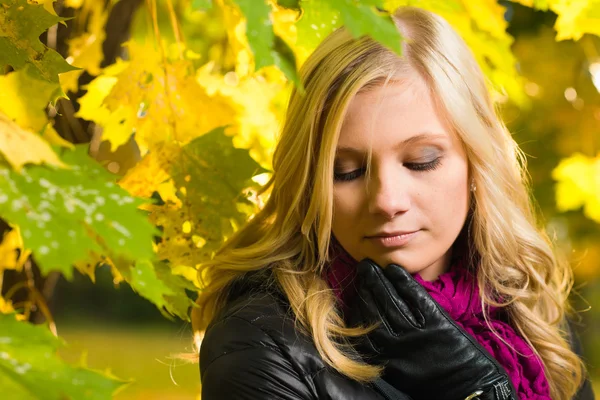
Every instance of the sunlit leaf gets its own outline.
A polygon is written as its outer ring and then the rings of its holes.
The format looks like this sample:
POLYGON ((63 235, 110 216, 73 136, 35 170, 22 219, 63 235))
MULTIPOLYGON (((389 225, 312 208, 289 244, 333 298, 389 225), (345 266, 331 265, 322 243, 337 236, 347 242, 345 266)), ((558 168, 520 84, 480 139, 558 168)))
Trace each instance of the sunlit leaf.
POLYGON ((5 231, 0 243, 0 260, 2 260, 2 264, 0 266, 0 273, 2 269, 13 269, 18 271, 22 270, 23 265, 28 258, 31 252, 29 249, 25 249, 20 232, 20 228, 17 226, 13 226, 12 229, 5 231))
POLYGON ((55 51, 50 49, 40 42, 39 37, 46 29, 65 19, 49 13, 42 4, 38 4, 25 0, 0 0, 0 70, 4 70, 5 66, 9 65, 16 69, 28 67, 28 71, 33 77, 56 83, 58 82, 58 74, 76 69, 67 63, 62 56, 55 51))
POLYGON ((59 358, 56 353, 58 348, 63 345, 61 340, 53 336, 45 326, 34 326, 27 322, 17 321, 14 315, 0 313, 0 387, 5 398, 13 400, 58 400, 71 399, 94 400, 110 400, 113 394, 124 382, 106 374, 79 367, 71 366, 59 358))
POLYGON ((60 270, 68 279, 72 274, 72 263, 88 259, 90 250, 102 253, 108 249, 134 260, 153 257, 152 236, 158 233, 148 220, 145 214, 137 208, 143 201, 133 197, 114 183, 114 177, 87 155, 87 146, 81 144, 73 151, 64 151, 62 160, 71 167, 67 170, 54 170, 49 168, 34 166, 27 168, 20 174, 7 170, 0 170, 0 214, 10 222, 19 225, 26 247, 30 248, 42 272, 47 273, 52 270, 60 270))
POLYGON ((386 9, 393 11, 399 6, 414 5, 431 11, 443 17, 460 35, 469 47, 483 72, 489 79, 494 100, 501 100, 508 96, 512 101, 520 106, 526 106, 529 101, 523 90, 524 83, 517 71, 517 61, 511 50, 513 39, 506 31, 507 23, 504 17, 505 7, 494 0, 473 1, 461 0, 452 0, 445 2, 438 0, 421 0, 415 3, 408 0, 386 0, 385 5, 386 9))
POLYGON ((147 153, 140 162, 130 169, 124 177, 119 181, 119 185, 133 195, 139 197, 150 198, 154 192, 158 192, 164 202, 171 202, 179 205, 181 204, 176 195, 176 189, 167 169, 170 162, 178 156, 181 148, 173 143, 168 142, 161 146, 158 146, 153 150, 147 153))
POLYGON ((181 155, 174 160, 170 166, 170 173, 177 187, 186 189, 177 193, 183 205, 179 207, 169 204, 153 206, 151 210, 151 219, 156 225, 163 226, 163 239, 158 245, 158 254, 161 259, 168 259, 173 266, 182 265, 192 267, 209 258, 224 239, 233 233, 232 221, 239 224, 246 220, 247 215, 238 210, 237 204, 247 202, 243 194, 243 190, 256 185, 250 179, 255 175, 265 171, 248 155, 247 150, 233 148, 232 139, 223 134, 223 129, 218 129, 192 141, 182 149, 181 155), (189 233, 184 233, 183 226, 187 220, 191 226, 189 233), (194 236, 202 237, 202 241, 194 240, 194 236))
POLYGON ((138 260, 135 265, 131 270, 131 278, 129 282, 132 288, 141 295, 146 298, 160 309, 162 309, 166 304, 164 296, 175 294, 165 285, 165 283, 158 278, 154 269, 154 265, 148 260, 138 260))
POLYGON ((81 107, 77 115, 97 123, 104 128, 103 139, 109 140, 112 150, 127 142, 133 134, 144 155, 152 147, 169 140, 183 144, 217 127, 231 123, 234 113, 227 101, 218 95, 209 95, 197 81, 195 75, 190 72, 190 63, 186 61, 173 61, 165 65, 159 54, 151 47, 131 44, 129 48, 131 56, 131 61, 119 63, 106 70, 89 85, 87 94, 80 99, 81 107))
POLYGON ((211 0, 192 0, 191 4, 192 10, 197 11, 201 11, 206 10, 212 7, 213 5, 213 1, 211 0))
POLYGON ((297 45, 308 49, 312 51, 323 39, 337 28, 342 25, 343 21, 340 16, 340 12, 327 1, 321 0, 303 0, 301 3, 303 12, 302 16, 297 24, 298 36, 297 45))
POLYGON ((100 64, 104 57, 102 46, 106 36, 105 26, 111 9, 110 7, 105 7, 105 2, 95 1, 86 1, 81 4, 80 11, 76 14, 78 19, 78 25, 85 26, 86 30, 71 38, 67 42, 69 48, 67 60, 70 64, 81 69, 75 71, 71 71, 60 75, 60 83, 65 92, 68 91, 77 92, 78 88, 78 79, 85 70, 92 76, 97 76, 101 73, 100 64))
POLYGON ((557 207, 559 211, 564 211, 573 210, 583 207, 585 216, 600 223, 600 156, 593 158, 589 158, 580 154, 576 154, 572 156, 562 160, 552 173, 552 177, 557 180, 556 189, 556 195, 557 207))
POLYGON ((255 57, 255 67, 257 70, 269 65, 275 65, 279 67, 289 79, 299 85, 299 82, 296 70, 296 63, 294 54, 285 41, 284 41, 273 32, 273 24, 270 17, 271 11, 271 7, 263 0, 234 0, 246 17, 246 29, 247 39, 255 57))
POLYGON ((277 0, 277 4, 283 7, 288 8, 295 9, 299 9, 300 7, 300 0, 277 0))
POLYGON ((373 0, 366 1, 348 0, 328 0, 333 8, 339 10, 344 26, 352 33, 354 37, 360 37, 367 34, 397 53, 401 55, 401 36, 391 19, 387 14, 376 11, 376 7, 383 8, 383 1, 373 0))
POLYGON ((21 127, 36 132, 40 132, 48 123, 48 119, 46 109, 49 103, 54 103, 60 93, 60 88, 58 84, 34 78, 24 70, 18 70, 5 75, 0 75, 0 112, 2 112, 21 127))
POLYGON ((0 111, 0 154, 12 167, 15 171, 20 171, 25 164, 46 164, 62 168, 67 167, 63 164, 49 144, 37 134, 23 129, 0 111))

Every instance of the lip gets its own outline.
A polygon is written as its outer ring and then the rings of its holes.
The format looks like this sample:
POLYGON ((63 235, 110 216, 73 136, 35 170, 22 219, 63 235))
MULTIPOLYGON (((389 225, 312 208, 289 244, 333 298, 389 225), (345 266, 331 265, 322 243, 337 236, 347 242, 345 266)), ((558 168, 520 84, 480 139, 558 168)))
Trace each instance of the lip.
POLYGON ((399 232, 384 232, 371 236, 365 237, 370 241, 383 247, 400 247, 406 245, 409 241, 413 239, 419 231, 405 232, 397 231, 399 232))

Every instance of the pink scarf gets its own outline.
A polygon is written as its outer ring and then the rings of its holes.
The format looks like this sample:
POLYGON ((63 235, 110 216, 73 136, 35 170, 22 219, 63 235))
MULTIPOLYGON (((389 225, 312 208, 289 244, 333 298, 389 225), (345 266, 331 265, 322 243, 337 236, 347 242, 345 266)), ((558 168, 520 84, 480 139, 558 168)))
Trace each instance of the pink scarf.
MULTIPOLYGON (((433 282, 424 281, 419 274, 414 275, 415 278, 453 319, 467 332, 471 335, 490 353, 507 372, 521 400, 550 400, 549 385, 541 362, 522 337, 518 335, 511 326, 500 320, 501 311, 491 306, 488 313, 491 327, 511 346, 506 344, 494 334, 484 319, 480 301, 479 291, 473 276, 465 266, 463 260, 459 260, 433 282)), ((354 280, 356 262, 347 252, 341 251, 326 271, 325 277, 338 299, 343 311, 347 310, 347 302, 355 293, 354 286, 348 284, 354 280)))

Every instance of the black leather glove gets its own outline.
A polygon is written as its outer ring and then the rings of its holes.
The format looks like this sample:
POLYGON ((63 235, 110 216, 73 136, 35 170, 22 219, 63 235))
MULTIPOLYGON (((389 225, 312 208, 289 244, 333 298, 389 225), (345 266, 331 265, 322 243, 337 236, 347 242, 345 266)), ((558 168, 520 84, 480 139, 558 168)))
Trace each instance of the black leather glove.
POLYGON ((400 266, 392 264, 383 269, 370 259, 366 259, 357 264, 357 276, 355 282, 358 291, 357 295, 349 304, 350 310, 348 320, 351 326, 381 322, 380 326, 362 338, 355 348, 378 363, 385 364, 384 379, 396 388, 415 399, 458 400, 468 399, 495 400, 518 400, 506 371, 497 362, 475 339, 462 329, 412 276, 400 266))

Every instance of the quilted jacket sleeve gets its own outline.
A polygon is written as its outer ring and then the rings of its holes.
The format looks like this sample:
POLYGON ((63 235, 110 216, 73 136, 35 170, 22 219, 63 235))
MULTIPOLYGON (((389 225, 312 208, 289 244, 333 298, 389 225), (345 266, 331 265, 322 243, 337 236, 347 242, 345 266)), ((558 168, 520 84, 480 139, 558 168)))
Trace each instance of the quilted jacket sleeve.
MULTIPOLYGON (((586 378, 582 385, 576 394, 573 398, 573 400, 594 400, 595 397, 589 377, 586 378)), ((585 360, 583 356, 583 351, 580 339, 571 321, 568 321, 568 326, 569 330, 570 340, 573 351, 585 360)))
POLYGON ((316 400, 305 379, 266 332, 244 319, 233 316, 219 322, 207 330, 200 351, 200 363, 202 391, 201 396, 202 400, 218 400, 222 399, 235 400, 277 399, 288 400, 316 400))

